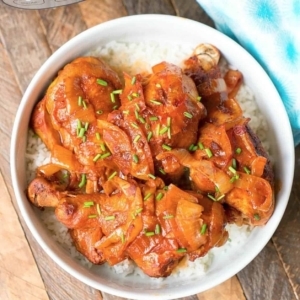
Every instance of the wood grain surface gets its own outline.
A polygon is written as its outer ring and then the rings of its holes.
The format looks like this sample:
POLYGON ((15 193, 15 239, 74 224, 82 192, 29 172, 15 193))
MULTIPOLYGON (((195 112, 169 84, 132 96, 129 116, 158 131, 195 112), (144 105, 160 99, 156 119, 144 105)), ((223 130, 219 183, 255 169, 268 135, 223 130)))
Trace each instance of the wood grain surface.
MULTIPOLYGON (((13 299, 50 299, 59 300, 72 299, 76 300, 89 299, 119 300, 123 298, 107 294, 92 288, 75 279, 55 264, 34 240, 18 209, 12 188, 10 174, 9 153, 11 132, 15 115, 22 96, 35 73, 51 54, 68 40, 86 29, 106 21, 128 15, 156 13, 181 16, 214 26, 212 21, 194 0, 88 0, 81 3, 47 10, 34 11, 14 9, 0 2, 0 87, 2 99, 0 103, 1 114, 0 119, 0 192, 2 204, 0 211, 1 228, 0 233, 1 240, 0 253, 0 300, 13 299)), ((297 146, 294 184, 288 207, 280 224, 272 239, 258 256, 246 267, 235 276, 216 287, 205 292, 181 299, 190 300, 239 299, 258 300, 264 299, 277 300, 291 300, 300 298, 300 158, 300 147, 297 146)))

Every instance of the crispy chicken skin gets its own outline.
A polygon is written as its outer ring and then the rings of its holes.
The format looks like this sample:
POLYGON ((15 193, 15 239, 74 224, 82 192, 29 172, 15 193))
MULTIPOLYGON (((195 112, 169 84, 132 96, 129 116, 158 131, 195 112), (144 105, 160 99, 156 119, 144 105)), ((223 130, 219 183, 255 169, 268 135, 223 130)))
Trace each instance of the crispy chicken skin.
POLYGON ((38 167, 36 177, 29 185, 27 191, 28 199, 37 207, 53 207, 58 221, 68 228, 77 250, 93 263, 114 265, 129 258, 150 277, 168 277, 186 255, 192 261, 207 254, 210 249, 222 246, 228 240, 227 223, 246 224, 261 226, 268 221, 274 211, 274 176, 270 161, 259 139, 252 131, 235 97, 242 82, 242 74, 237 70, 228 70, 223 76, 218 64, 221 54, 213 45, 201 44, 195 50, 194 54, 186 60, 184 69, 164 61, 154 66, 150 75, 131 75, 124 73, 122 82, 112 69, 97 57, 80 57, 66 65, 51 84, 42 100, 34 108, 31 120, 31 127, 40 137, 51 152, 51 163, 38 167))

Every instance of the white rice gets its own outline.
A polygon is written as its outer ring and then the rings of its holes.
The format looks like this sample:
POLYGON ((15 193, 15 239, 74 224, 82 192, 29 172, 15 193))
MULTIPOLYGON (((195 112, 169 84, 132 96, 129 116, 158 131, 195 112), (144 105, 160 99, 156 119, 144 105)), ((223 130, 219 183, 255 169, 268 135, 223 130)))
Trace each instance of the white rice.
MULTIPOLYGON (((194 49, 187 45, 162 44, 152 41, 147 42, 127 43, 114 41, 88 54, 99 56, 121 75, 123 71, 131 75, 139 73, 150 73, 152 66, 162 61, 170 62, 182 67, 184 60, 190 56, 194 49)), ((111 267, 106 264, 99 266, 94 266, 76 250, 66 227, 57 221, 53 209, 46 208, 44 211, 39 211, 38 213, 42 221, 51 233, 53 237, 74 259, 87 268, 105 268, 122 276, 135 276, 143 278, 149 278, 150 281, 158 282, 166 279, 161 278, 157 279, 148 277, 132 262, 127 260, 111 267)), ((237 227, 236 225, 227 225, 230 239, 225 245, 219 248, 212 249, 205 257, 197 259, 194 263, 184 259, 176 269, 172 273, 171 277, 182 277, 187 278, 192 275, 204 274, 209 268, 215 255, 229 251, 233 248, 242 246, 246 241, 252 229, 248 226, 237 227)), ((251 118, 250 124, 252 129, 261 139, 266 150, 269 150, 266 136, 267 132, 267 125, 262 114, 260 113, 252 92, 249 87, 242 85, 236 97, 242 108, 245 116, 251 118)), ((34 178, 37 167, 50 162, 50 154, 43 142, 30 130, 29 131, 26 157, 27 165, 27 175, 28 183, 34 178)))

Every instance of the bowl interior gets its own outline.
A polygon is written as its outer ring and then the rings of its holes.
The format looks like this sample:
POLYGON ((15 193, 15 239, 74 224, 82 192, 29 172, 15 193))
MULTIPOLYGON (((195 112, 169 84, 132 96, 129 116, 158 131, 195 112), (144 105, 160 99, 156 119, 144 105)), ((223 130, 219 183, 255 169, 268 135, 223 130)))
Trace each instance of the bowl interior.
POLYGON ((33 79, 23 97, 16 118, 12 136, 11 149, 11 168, 13 184, 18 204, 24 219, 37 241, 56 263, 79 280, 97 289, 126 298, 141 299, 167 299, 178 298, 198 293, 214 286, 226 280, 238 272, 250 262, 261 250, 269 240, 280 222, 289 198, 293 178, 294 164, 294 144, 288 118, 280 98, 270 79, 256 61, 243 49, 237 44, 226 36, 207 26, 197 22, 177 17, 157 15, 140 15, 138 16, 126 17, 107 22, 92 28, 78 35, 55 52, 44 64, 33 79), (161 281, 146 280, 142 278, 123 277, 94 267, 89 270, 81 266, 71 258, 69 254, 52 239, 48 230, 41 225, 35 209, 30 205, 24 193, 26 186, 26 172, 25 159, 26 139, 30 115, 33 107, 43 94, 46 88, 61 67, 73 59, 113 40, 130 42, 152 40, 164 43, 186 43, 194 47, 200 43, 211 43, 221 50, 222 54, 230 64, 238 68, 243 74, 245 83, 251 88, 255 95, 260 109, 264 115, 269 127, 268 137, 271 144, 271 154, 275 163, 276 178, 281 182, 282 187, 276 196, 276 209, 271 219, 264 227, 253 230, 244 244, 223 255, 216 256, 205 276, 191 276, 187 281, 180 278, 171 278, 161 281))

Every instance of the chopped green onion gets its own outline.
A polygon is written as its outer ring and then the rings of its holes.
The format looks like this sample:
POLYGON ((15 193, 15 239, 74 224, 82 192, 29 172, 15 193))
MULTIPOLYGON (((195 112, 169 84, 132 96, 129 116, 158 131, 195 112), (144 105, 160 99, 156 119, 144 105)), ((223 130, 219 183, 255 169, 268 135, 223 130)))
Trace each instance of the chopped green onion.
POLYGON ((149 199, 153 194, 151 193, 147 193, 143 200, 145 201, 149 199))
POLYGON ((163 170, 165 169, 159 168, 159 172, 163 174, 164 175, 166 175, 166 172, 163 170))
POLYGON ((103 112, 102 110, 97 110, 96 113, 100 115, 104 113, 103 112))
POLYGON ((164 186, 163 190, 167 191, 169 187, 168 186, 164 186))
POLYGON ((226 196, 225 195, 225 194, 220 195, 218 198, 217 198, 210 194, 206 195, 208 196, 208 198, 212 199, 214 201, 219 201, 226 196))
POLYGON ((97 79, 96 81, 99 85, 103 86, 107 86, 108 84, 105 80, 101 79, 97 79))
POLYGON ((122 232, 121 237, 121 242, 124 243, 125 243, 125 239, 124 232, 122 232))
POLYGON ((234 174, 236 174, 236 170, 231 166, 229 166, 229 171, 233 173, 234 174))
POLYGON ((130 102, 132 99, 131 95, 128 95, 127 97, 130 102))
POLYGON ((162 105, 162 103, 156 100, 152 99, 151 101, 150 99, 150 102, 156 105, 162 105))
POLYGON ((173 148, 168 145, 164 144, 163 143, 162 147, 164 150, 171 151, 172 149, 173 148))
POLYGON ((237 167, 236 158, 235 160, 233 157, 232 162, 232 166, 235 170, 237 167))
POLYGON ((82 174, 81 176, 81 180, 78 186, 80 187, 78 188, 82 188, 86 183, 86 174, 82 174))
POLYGON ((137 155, 135 153, 132 158, 134 163, 138 163, 139 161, 139 159, 137 155))
POLYGON ((110 152, 105 152, 107 153, 102 154, 100 158, 100 159, 104 159, 112 155, 111 154, 110 152))
POLYGON ((81 106, 82 106, 82 102, 83 100, 82 96, 79 96, 78 99, 78 105, 81 106))
POLYGON ((187 249, 186 248, 180 248, 175 251, 179 253, 183 253, 187 252, 187 249))
POLYGON ((146 122, 144 118, 140 116, 139 116, 138 120, 143 124, 147 123, 146 122))
POLYGON ((164 194, 161 192, 159 192, 156 196, 156 200, 159 201, 163 198, 164 194))
POLYGON ((132 96, 136 98, 139 97, 139 94, 134 92, 133 94, 132 92, 132 96))
POLYGON ((104 219, 107 221, 116 219, 115 218, 115 216, 113 215, 109 216, 106 216, 104 219))
POLYGON ((129 110, 125 110, 124 109, 123 114, 128 115, 129 114, 129 110))
POLYGON ((206 232, 207 226, 208 225, 204 223, 201 228, 200 233, 202 235, 204 235, 206 232))
POLYGON ((205 148, 205 151, 209 159, 210 158, 213 156, 213 155, 210 149, 209 148, 205 148))
POLYGON ((252 173, 251 172, 246 166, 243 168, 246 173, 248 174, 252 173))
POLYGON ((135 103, 136 110, 139 111, 140 111, 140 107, 139 107, 138 103, 135 103))
POLYGON ((85 110, 87 107, 87 105, 85 101, 83 99, 82 103, 85 110))
MULTIPOLYGON (((102 143, 100 145, 101 150, 104 152, 106 149, 105 145, 106 144, 102 143)), ((102 158, 103 158, 103 157, 102 156, 102 158)))
POLYGON ((84 203, 84 207, 89 207, 94 205, 94 202, 92 201, 87 201, 85 202, 84 203))
POLYGON ((112 103, 115 103, 115 94, 111 93, 110 94, 110 98, 112 103))
POLYGON ((93 159, 94 163, 95 162, 100 159, 101 155, 102 154, 97 154, 93 159))
POLYGON ((90 123, 86 122, 85 125, 84 129, 85 127, 85 131, 87 131, 89 126, 89 124, 90 123))
POLYGON ((167 215, 163 216, 163 219, 170 219, 174 217, 173 215, 167 215))
POLYGON ((197 98, 197 102, 198 100, 200 103, 201 99, 201 96, 198 96, 197 98))
POLYGON ((171 125, 171 117, 167 117, 167 126, 170 127, 171 125))
POLYGON ((198 142, 198 146, 200 150, 203 150, 204 148, 203 144, 200 142, 198 142))
POLYGON ((142 137, 139 135, 138 135, 134 138, 133 142, 135 143, 139 141, 138 140, 142 137))
POLYGON ((120 90, 115 90, 111 93, 116 94, 122 94, 122 89, 118 89, 120 90))
POLYGON ((219 201, 225 197, 225 194, 223 194, 219 196, 216 200, 217 201, 219 201))
POLYGON ((132 77, 131 84, 134 85, 136 81, 136 77, 134 77, 136 76, 132 77))
POLYGON ((160 130, 160 124, 158 124, 156 128, 156 134, 158 137, 160 130))
POLYGON ((97 203, 96 206, 97 211, 98 215, 101 215, 101 209, 99 203, 97 203))
POLYGON ((184 116, 190 119, 194 116, 192 114, 188 112, 184 112, 184 114, 183 112, 184 116))
POLYGON ((152 131, 151 133, 150 131, 147 136, 147 141, 149 142, 153 135, 152 131))
POLYGON ((231 184, 232 183, 237 180, 239 179, 239 175, 237 174, 235 174, 230 180, 231 184))
POLYGON ((156 235, 155 234, 155 232, 151 231, 149 232, 145 232, 145 235, 149 237, 150 236, 156 235))
POLYGON ((168 131, 167 134, 169 139, 171 139, 171 129, 172 128, 168 127, 168 131))
POLYGON ((155 234, 160 234, 161 233, 161 229, 159 224, 156 224, 155 229, 155 234))
POLYGON ((148 174, 148 177, 154 180, 155 179, 157 178, 152 174, 148 174))
POLYGON ((89 219, 94 218, 98 217, 97 216, 96 214, 93 214, 88 216, 89 219))
POLYGON ((236 154, 240 154, 242 151, 242 149, 240 148, 238 148, 235 150, 236 154))
POLYGON ((157 121, 158 119, 158 117, 156 116, 153 116, 149 117, 149 120, 152 121, 157 121))
POLYGON ((197 150, 198 148, 198 146, 193 144, 191 146, 190 144, 189 151, 193 152, 197 150))
POLYGON ((138 110, 135 110, 135 116, 137 120, 139 117, 139 115, 138 110))
POLYGON ((85 127, 84 129, 83 127, 79 129, 79 132, 78 137, 82 138, 83 137, 85 132, 85 127))
POLYGON ((101 139, 100 134, 98 131, 96 134, 96 139, 99 140, 101 139))
POLYGON ((163 127, 165 128, 162 128, 159 132, 160 135, 162 135, 168 131, 168 127, 163 127))
POLYGON ((83 136, 82 139, 83 144, 85 141, 86 143, 86 138, 87 140, 86 136, 83 136))
POLYGON ((209 194, 207 195, 208 197, 209 198, 214 201, 217 201, 215 197, 213 195, 209 194))
POLYGON ((255 220, 259 221, 261 219, 259 214, 254 214, 254 216, 253 216, 255 220))
POLYGON ((218 186, 216 184, 215 189, 215 190, 218 194, 220 191, 220 190, 218 186))
POLYGON ((134 122, 131 122, 131 126, 137 129, 140 127, 134 122))
POLYGON ((109 176, 107 180, 111 180, 112 179, 116 176, 117 172, 116 170, 115 172, 114 172, 109 176))
POLYGON ((135 213, 136 213, 136 215, 142 212, 143 210, 143 208, 138 208, 140 209, 137 209, 135 213))

